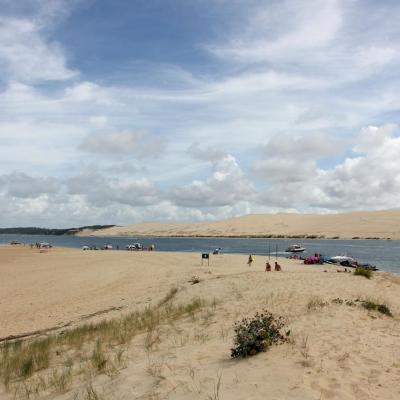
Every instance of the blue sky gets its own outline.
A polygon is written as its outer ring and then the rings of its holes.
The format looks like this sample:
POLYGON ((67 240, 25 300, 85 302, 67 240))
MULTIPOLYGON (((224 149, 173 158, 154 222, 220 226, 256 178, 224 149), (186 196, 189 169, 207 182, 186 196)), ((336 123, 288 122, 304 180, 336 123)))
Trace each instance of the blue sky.
POLYGON ((0 225, 74 226, 95 223, 126 224, 151 220, 174 221, 210 220, 264 212, 333 212, 395 208, 400 201, 399 118, 400 3, 394 1, 328 0, 294 1, 215 1, 29 0, 0 0, 0 205, 3 211, 0 225))

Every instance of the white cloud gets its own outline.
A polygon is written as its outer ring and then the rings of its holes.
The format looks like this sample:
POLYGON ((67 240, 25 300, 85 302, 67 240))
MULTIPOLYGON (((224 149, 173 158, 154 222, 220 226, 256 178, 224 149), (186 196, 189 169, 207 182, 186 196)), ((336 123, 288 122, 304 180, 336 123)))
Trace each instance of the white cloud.
POLYGON ((211 176, 204 181, 196 180, 186 186, 177 187, 171 190, 169 196, 170 200, 175 204, 179 206, 199 208, 204 207, 215 207, 232 206, 241 201, 248 201, 253 194, 255 190, 251 182, 245 177, 236 160, 233 156, 228 154, 214 163, 214 170, 211 176))
POLYGON ((60 186, 56 178, 48 177, 34 177, 21 173, 15 172, 7 175, 0 175, 0 184, 7 196, 19 198, 37 198, 44 194, 57 193, 60 188, 60 186))
POLYGON ((190 155, 197 159, 201 161, 206 161, 217 162, 228 154, 226 153, 218 147, 203 146, 198 142, 194 142, 189 146, 187 150, 190 155))
MULTIPOLYGON (((397 208, 400 200, 400 163, 397 158, 400 153, 400 137, 396 135, 400 127, 391 126, 371 127, 361 130, 354 147, 355 151, 363 150, 365 155, 348 157, 341 163, 332 168, 326 169, 317 168, 318 151, 315 151, 315 160, 299 159, 294 154, 293 159, 286 158, 284 149, 280 164, 269 163, 267 159, 260 162, 264 179, 272 185, 266 193, 260 195, 259 201, 272 205, 280 205, 300 209, 351 210, 397 208)), ((281 153, 276 149, 275 161, 279 160, 281 153)))
POLYGON ((298 52, 318 49, 328 46, 335 39, 342 24, 342 11, 338 0, 313 0, 306 3, 292 1, 280 2, 279 6, 280 10, 272 8, 257 9, 251 17, 250 27, 244 36, 240 35, 229 43, 222 46, 210 46, 209 49, 218 56, 238 59, 247 63, 252 62, 258 62, 273 59, 286 59, 293 56, 295 51, 298 56, 298 52), (275 38, 276 32, 272 30, 271 38, 267 38, 271 25, 280 25, 285 18, 285 29, 275 38), (290 26, 290 21, 295 21, 294 26, 290 26), (280 18, 274 17, 277 12, 280 18))
POLYGON ((27 82, 48 81, 53 80, 60 81, 70 79, 77 75, 77 72, 72 70, 67 67, 64 52, 58 43, 49 41, 45 38, 38 25, 32 20, 0 17, 0 69, 3 79, 7 77, 8 81, 18 81, 27 82))
POLYGON ((253 165, 253 170, 256 175, 263 177, 269 182, 273 182, 283 186, 288 183, 305 182, 311 177, 315 177, 317 162, 324 157, 338 155, 343 151, 338 141, 325 135, 317 134, 313 134, 302 137, 297 137, 293 135, 281 134, 271 138, 263 150, 265 158, 255 161, 253 165))
POLYGON ((394 133, 397 131, 398 127, 393 124, 389 124, 381 127, 371 126, 362 129, 359 136, 354 149, 356 151, 368 153, 378 148, 382 148, 385 144, 385 142, 390 142, 393 138, 394 133))
POLYGON ((165 148, 165 145, 159 137, 143 132, 116 132, 106 135, 91 134, 83 140, 80 146, 82 150, 94 153, 98 153, 116 155, 130 155, 139 158, 151 158, 157 155, 160 155, 165 148))
POLYGON ((98 85, 92 82, 85 81, 78 83, 66 88, 64 101, 69 102, 75 103, 88 102, 93 102, 101 104, 108 105, 112 103, 112 101, 106 89, 102 88, 98 85))
MULTIPOLYGON (((84 73, 79 71, 80 60, 74 59, 77 70, 70 66, 60 37, 56 37, 56 24, 69 13, 69 1, 30 0, 32 14, 0 16, 0 150, 1 186, 0 203, 10 225, 39 222, 45 224, 128 223, 152 219, 193 220, 224 218, 255 211, 295 210, 329 210, 396 207, 399 199, 398 126, 392 125, 400 105, 400 86, 395 67, 399 60, 399 6, 328 0, 269 2, 251 2, 251 6, 235 6, 241 15, 231 14, 233 30, 219 31, 220 40, 206 43, 207 53, 200 54, 199 64, 182 66, 148 60, 129 62, 135 72, 127 78, 116 69, 112 84, 99 68, 94 78, 86 64, 84 73)), ((197 52, 199 43, 192 43, 192 50, 197 52)))

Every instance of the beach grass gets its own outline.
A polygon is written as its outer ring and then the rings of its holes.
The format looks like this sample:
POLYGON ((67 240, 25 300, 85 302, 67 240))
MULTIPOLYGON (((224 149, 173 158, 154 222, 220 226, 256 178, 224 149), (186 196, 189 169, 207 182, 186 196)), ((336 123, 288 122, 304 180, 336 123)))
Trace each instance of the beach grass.
POLYGON ((373 277, 373 272, 369 269, 364 268, 360 267, 357 267, 354 272, 354 275, 363 276, 368 279, 371 279, 372 275, 373 277))
POLYGON ((206 305, 206 301, 200 298, 194 298, 186 304, 174 304, 173 300, 178 292, 178 288, 172 288, 167 294, 157 305, 133 312, 121 318, 106 320, 82 325, 66 331, 43 338, 39 338, 22 341, 6 342, 0 346, 0 378, 7 389, 11 382, 24 381, 39 371, 51 368, 52 360, 64 354, 69 354, 68 362, 69 366, 61 371, 53 370, 50 386, 54 387, 61 392, 67 385, 73 370, 73 355, 78 360, 78 353, 92 345, 92 349, 87 361, 95 374, 105 373, 110 361, 110 353, 116 352, 115 360, 121 359, 123 352, 119 346, 129 342, 137 335, 146 332, 149 337, 149 346, 154 345, 153 340, 154 333, 160 324, 170 322, 186 316, 192 316, 206 305))

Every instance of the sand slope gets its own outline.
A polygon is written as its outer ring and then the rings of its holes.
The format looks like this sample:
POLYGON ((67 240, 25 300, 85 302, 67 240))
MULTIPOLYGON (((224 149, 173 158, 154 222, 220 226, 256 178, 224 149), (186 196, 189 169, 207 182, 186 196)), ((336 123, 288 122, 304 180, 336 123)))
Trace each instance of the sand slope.
MULTIPOLYGON (((136 337, 126 350, 126 367, 113 376, 100 375, 92 378, 92 384, 102 399, 168 399, 173 400, 196 399, 271 399, 280 400, 355 399, 394 400, 400 398, 400 278, 378 272, 372 280, 337 272, 334 266, 305 266, 295 260, 281 260, 284 272, 264 273, 265 258, 257 256, 252 268, 247 267, 245 255, 223 255, 211 257, 211 267, 201 266, 199 254, 128 252, 83 252, 78 250, 58 249, 43 255, 32 249, 0 248, 0 295, 1 335, 48 327, 69 320, 78 321, 80 316, 113 307, 124 307, 119 311, 114 311, 113 316, 157 302, 173 285, 179 288, 175 303, 185 303, 197 295, 210 301, 216 298, 216 306, 207 308, 196 316, 160 326, 157 332, 159 340, 151 350, 144 348, 146 334, 136 337), (291 332, 292 342, 272 348, 267 352, 244 360, 230 360, 234 322, 264 309, 285 317, 291 332), (394 314, 392 318, 354 306, 331 303, 335 299, 372 298, 388 302, 394 314), (324 306, 309 310, 307 305, 312 298, 325 302, 324 306), (194 273, 200 277, 201 283, 192 286, 188 281, 194 273), (219 398, 214 396, 220 378, 219 398)), ((51 393, 44 398, 84 399, 84 384, 78 378, 65 393, 51 393)), ((0 388, 0 398, 11 399, 15 395, 0 388)))
POLYGON ((184 224, 180 223, 173 224, 163 223, 147 223, 110 228, 96 231, 84 231, 79 235, 110 236, 196 236, 261 236, 270 235, 301 236, 314 235, 329 238, 337 237, 342 238, 351 238, 355 237, 366 238, 383 238, 400 239, 400 210, 391 210, 389 211, 359 212, 323 215, 317 214, 269 214, 251 215, 220 221, 184 224))

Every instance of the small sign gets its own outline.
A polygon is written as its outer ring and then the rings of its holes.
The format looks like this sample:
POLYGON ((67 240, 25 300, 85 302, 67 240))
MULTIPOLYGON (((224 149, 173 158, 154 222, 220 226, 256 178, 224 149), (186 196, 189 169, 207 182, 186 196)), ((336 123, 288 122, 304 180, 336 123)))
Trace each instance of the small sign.
POLYGON ((202 266, 203 264, 203 260, 207 260, 208 262, 208 266, 209 264, 209 253, 202 253, 202 266))

